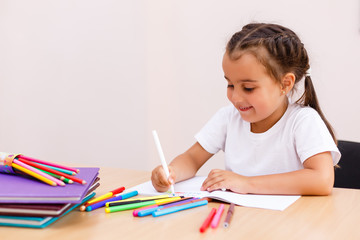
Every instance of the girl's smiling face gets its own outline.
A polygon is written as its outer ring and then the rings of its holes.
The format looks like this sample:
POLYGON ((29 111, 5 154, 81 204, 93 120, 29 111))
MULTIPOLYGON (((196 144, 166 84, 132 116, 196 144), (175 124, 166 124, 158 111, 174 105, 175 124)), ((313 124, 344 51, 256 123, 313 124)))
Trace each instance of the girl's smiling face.
POLYGON ((230 101, 240 113, 241 117, 246 121, 251 123, 251 131, 257 133, 264 132, 271 128, 282 116, 285 113, 288 103, 286 95, 281 84, 269 75, 265 68, 252 53, 244 53, 237 60, 232 60, 226 52, 224 55, 222 64, 225 77, 228 83, 227 92, 227 96, 230 101))

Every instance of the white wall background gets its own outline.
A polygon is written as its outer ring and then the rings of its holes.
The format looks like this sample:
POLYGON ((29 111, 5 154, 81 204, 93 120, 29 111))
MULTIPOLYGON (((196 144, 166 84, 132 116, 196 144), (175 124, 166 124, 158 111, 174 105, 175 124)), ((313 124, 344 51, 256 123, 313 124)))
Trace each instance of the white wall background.
MULTIPOLYGON (((151 130, 157 129, 168 162, 195 142, 193 136, 220 107, 228 104, 226 97, 226 86, 221 67, 221 62, 226 43, 234 32, 250 21, 279 23, 289 27, 300 35, 310 55, 313 79, 323 111, 336 130, 338 138, 356 141, 360 141, 360 116, 358 102, 360 84, 358 72, 360 65, 360 4, 358 0, 343 1, 327 0, 311 1, 259 0, 249 1, 185 0, 181 1, 151 0, 122 1, 112 0, 0 0, 0 151, 17 152, 49 161, 143 169, 150 170, 160 162, 152 139, 151 130)), ((223 154, 209 161, 200 172, 205 173, 212 167, 223 167, 223 154)))

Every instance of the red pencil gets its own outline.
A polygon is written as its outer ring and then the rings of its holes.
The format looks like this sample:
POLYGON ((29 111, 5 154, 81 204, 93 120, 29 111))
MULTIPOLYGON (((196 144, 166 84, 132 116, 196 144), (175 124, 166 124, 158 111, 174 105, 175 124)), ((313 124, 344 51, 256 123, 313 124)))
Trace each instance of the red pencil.
POLYGON ((64 169, 75 172, 76 173, 80 172, 78 171, 80 170, 71 167, 65 166, 58 164, 53 163, 44 161, 42 160, 37 159, 22 155, 19 156, 19 157, 26 160, 34 162, 43 164, 55 167, 64 169))
POLYGON ((86 181, 75 177, 58 171, 54 170, 44 166, 38 164, 24 159, 23 158, 19 158, 18 160, 32 166, 49 172, 52 173, 62 176, 64 176, 66 178, 70 179, 74 181, 82 184, 86 184, 86 181))
POLYGON ((200 229, 201 234, 202 233, 206 231, 205 230, 209 227, 210 223, 216 212, 216 208, 212 208, 211 212, 210 213, 203 223, 200 229))

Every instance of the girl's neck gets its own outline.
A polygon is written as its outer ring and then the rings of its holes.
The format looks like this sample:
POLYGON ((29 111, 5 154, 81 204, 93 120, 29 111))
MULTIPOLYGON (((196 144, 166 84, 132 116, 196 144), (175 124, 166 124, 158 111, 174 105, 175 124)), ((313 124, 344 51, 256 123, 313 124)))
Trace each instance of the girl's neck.
POLYGON ((252 123, 250 123, 251 128, 251 132, 256 133, 263 133, 267 131, 277 123, 282 117, 286 111, 289 103, 288 99, 286 97, 286 99, 282 105, 272 114, 267 118, 258 122, 252 123))

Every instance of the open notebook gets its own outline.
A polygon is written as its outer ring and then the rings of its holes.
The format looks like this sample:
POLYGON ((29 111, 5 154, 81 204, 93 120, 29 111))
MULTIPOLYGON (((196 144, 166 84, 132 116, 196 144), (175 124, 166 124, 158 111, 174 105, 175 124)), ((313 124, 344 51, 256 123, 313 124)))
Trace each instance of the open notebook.
MULTIPOLYGON (((268 209, 275 210, 284 210, 296 201, 301 196, 295 195, 269 195, 247 194, 240 194, 229 191, 216 191, 210 192, 204 191, 200 191, 201 186, 206 177, 202 176, 196 176, 196 177, 174 184, 176 195, 179 195, 189 197, 206 197, 230 203, 247 207, 251 207, 268 209)), ((128 191, 132 191, 136 190, 142 195, 147 195, 152 196, 156 195, 163 194, 156 191, 152 185, 151 180, 142 184, 136 186, 132 188, 128 189, 128 191)))

